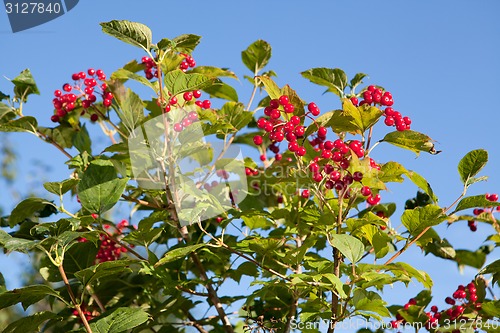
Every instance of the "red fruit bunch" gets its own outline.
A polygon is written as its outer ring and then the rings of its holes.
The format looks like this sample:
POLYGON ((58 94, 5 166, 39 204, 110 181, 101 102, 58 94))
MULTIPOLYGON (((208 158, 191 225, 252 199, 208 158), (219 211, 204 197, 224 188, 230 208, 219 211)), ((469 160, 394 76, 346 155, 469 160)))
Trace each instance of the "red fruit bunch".
POLYGON ((106 109, 110 107, 113 99, 113 95, 109 90, 106 81, 106 75, 101 69, 95 70, 91 68, 84 72, 74 73, 72 76, 73 84, 66 83, 62 86, 62 90, 54 90, 54 96, 53 103, 55 111, 51 118, 52 122, 59 122, 70 112, 80 106, 84 109, 81 114, 85 114, 85 112, 89 112, 91 121, 97 121, 103 113, 95 104, 97 100, 96 95, 100 95, 102 99, 102 106, 106 109))
MULTIPOLYGON (((496 206, 498 207, 482 208, 475 208, 472 213, 476 216, 478 216, 484 213, 491 214, 495 213, 500 211, 500 206, 496 206)), ((499 198, 498 194, 494 193, 492 194, 488 193, 486 194, 485 195, 485 199, 491 202, 497 202, 499 198)), ((469 229, 473 232, 477 231, 477 222, 473 220, 468 220, 468 225, 469 229)))
MULTIPOLYGON (((100 234, 100 246, 96 256, 95 262, 97 263, 109 261, 113 261, 119 259, 122 253, 126 253, 128 249, 118 244, 114 239, 122 236, 124 230, 129 226, 129 222, 127 220, 123 220, 114 227, 112 232, 110 232, 111 226, 106 224, 104 227, 107 231, 108 229, 108 234, 100 234)), ((87 242, 87 239, 82 238, 78 241, 83 242, 87 242)), ((94 219, 98 218, 97 214, 91 214, 94 219)))
MULTIPOLYGON (((349 197, 349 186, 355 182, 361 182, 363 175, 360 171, 350 173, 348 170, 353 153, 359 158, 367 158, 363 143, 357 140, 346 140, 338 139, 333 141, 327 140, 328 129, 318 125, 316 130, 306 139, 306 127, 302 124, 305 117, 312 119, 315 125, 314 118, 320 114, 320 110, 314 102, 308 103, 306 113, 300 116, 294 115, 295 107, 290 102, 289 96, 283 95, 276 99, 272 99, 269 104, 264 110, 265 117, 259 118, 256 125, 266 133, 262 135, 254 135, 253 140, 254 144, 261 147, 263 153, 260 158, 264 162, 267 158, 264 152, 268 149, 275 154, 275 160, 279 162, 282 158, 279 146, 283 141, 287 142, 287 150, 295 154, 296 158, 301 158, 308 153, 303 143, 307 139, 315 152, 319 152, 321 156, 316 156, 308 166, 313 180, 318 183, 322 183, 327 190, 334 189, 339 192, 343 192, 344 197, 349 197), (267 147, 263 147, 265 136, 268 136, 270 143, 267 147)), ((379 193, 372 193, 371 188, 364 186, 359 193, 366 197, 368 205, 377 205, 381 199, 379 193)), ((306 199, 310 196, 310 191, 306 189, 299 194, 306 199)), ((370 158, 371 167, 380 170, 380 166, 370 158)))
MULTIPOLYGON (((144 66, 144 70, 145 77, 149 80, 151 80, 158 77, 157 67, 154 60, 149 57, 145 56, 141 58, 141 62, 144 66)), ((186 72, 189 68, 193 68, 196 66, 196 62, 192 56, 182 53, 178 53, 184 58, 178 68, 184 72, 186 72)))
POLYGON ((357 97, 351 97, 350 99, 352 103, 356 106, 366 105, 364 104, 385 107, 384 112, 385 119, 384 122, 387 126, 391 127, 394 126, 398 131, 402 131, 409 130, 412 122, 410 118, 406 116, 402 116, 401 113, 393 109, 392 107, 394 103, 392 95, 389 91, 384 91, 380 88, 370 84, 362 94, 363 99, 360 102, 357 97))
MULTIPOLYGON (((465 312, 472 313, 481 310, 481 303, 478 302, 477 290, 475 282, 473 281, 466 285, 468 286, 459 285, 451 297, 446 297, 444 301, 449 307, 444 310, 439 311, 438 307, 435 305, 430 306, 430 311, 426 313, 428 320, 425 324, 426 329, 430 331, 438 328, 440 320, 444 320, 447 322, 459 322, 465 312)), ((402 316, 398 313, 396 316, 396 320, 391 321, 392 328, 398 328, 400 324, 404 324, 406 322, 402 316)), ((404 310, 409 310, 412 305, 417 305, 417 301, 412 298, 403 307, 404 310)))

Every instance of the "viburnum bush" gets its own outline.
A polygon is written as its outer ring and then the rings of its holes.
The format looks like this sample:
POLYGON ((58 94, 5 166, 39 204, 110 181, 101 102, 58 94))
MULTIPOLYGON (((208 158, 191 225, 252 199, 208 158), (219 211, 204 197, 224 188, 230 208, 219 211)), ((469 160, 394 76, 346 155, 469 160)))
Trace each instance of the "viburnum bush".
POLYGON ((485 265, 492 248, 500 246, 500 227, 496 215, 500 208, 497 193, 467 195, 470 186, 487 178, 477 176, 489 159, 485 149, 472 150, 461 159, 457 169, 464 188, 455 201, 440 207, 436 194, 423 176, 394 161, 374 160, 370 153, 389 144, 417 153, 438 154, 430 137, 411 128, 425 128, 397 110, 397 96, 377 85, 359 88, 366 74, 358 73, 350 81, 341 69, 315 68, 302 72, 302 76, 340 99, 340 109, 324 111, 313 101, 304 101, 291 86, 278 87, 272 71, 263 72, 271 56, 271 45, 259 39, 242 52, 242 61, 252 74, 244 79, 252 89, 249 103, 241 103, 236 90, 225 81, 238 77, 228 69, 198 65, 191 55, 201 37, 187 34, 153 43, 151 30, 138 22, 113 21, 101 24, 105 33, 145 50, 144 58, 134 60, 109 75, 94 67, 67 76, 72 78, 55 87, 53 103, 42 117, 55 123, 54 127, 41 127, 25 106, 29 95, 40 93, 29 69, 11 81, 15 88, 12 95, 0 94, 0 131, 32 133, 67 157, 67 179, 45 183, 46 197, 30 197, 20 202, 1 222, 0 244, 6 253, 18 251, 32 256, 39 283, 8 291, 0 287, 0 309, 20 303, 26 309, 32 305, 33 313, 9 324, 3 332, 310 332, 343 330, 341 324, 358 317, 370 324, 362 332, 397 330, 411 325, 413 331, 446 332, 499 331, 500 302, 495 299, 493 288, 500 278, 500 260, 485 265), (463 281, 446 300, 432 300, 432 276, 398 259, 409 247, 420 247, 423 255, 431 255, 479 269, 474 281, 463 281), (479 251, 457 250, 434 227, 441 224, 462 224, 464 232, 476 231, 479 225, 492 231, 479 251), (415 187, 416 197, 396 203, 405 209, 401 216, 395 216, 396 204, 383 199, 391 184, 410 181, 415 187), (422 285, 411 299, 401 305, 386 303, 390 285, 422 285), (102 141, 101 128, 110 145, 98 153, 92 149, 97 138, 102 141), (197 169, 179 172, 180 160, 195 161, 197 169), (225 154, 233 147, 243 149, 231 159, 225 154), (196 138, 196 130, 201 129, 205 139, 196 138), (144 149, 131 149, 135 143, 144 149))

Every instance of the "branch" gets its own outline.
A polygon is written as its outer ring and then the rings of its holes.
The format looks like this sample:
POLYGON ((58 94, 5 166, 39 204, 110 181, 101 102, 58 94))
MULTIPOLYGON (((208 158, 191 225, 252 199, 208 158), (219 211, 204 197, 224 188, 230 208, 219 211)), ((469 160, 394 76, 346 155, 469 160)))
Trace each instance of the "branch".
POLYGON ((77 302, 74 294, 72 290, 70 285, 63 267, 63 266, 62 262, 58 267, 61 276, 67 288, 70 297, 72 302, 80 317, 87 332, 88 333, 92 333, 92 329, 91 329, 87 320, 80 306, 77 302))

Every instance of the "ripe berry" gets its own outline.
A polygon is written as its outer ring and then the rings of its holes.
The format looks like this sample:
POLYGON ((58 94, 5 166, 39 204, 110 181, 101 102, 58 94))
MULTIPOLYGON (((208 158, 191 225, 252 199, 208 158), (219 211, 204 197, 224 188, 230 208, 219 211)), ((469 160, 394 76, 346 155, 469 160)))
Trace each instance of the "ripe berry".
POLYGON ((110 107, 112 105, 112 101, 109 99, 104 99, 103 101, 103 105, 106 107, 110 107))
POLYGON ((272 99, 269 104, 269 106, 271 109, 275 109, 279 107, 280 106, 280 102, 276 99, 272 99))
POLYGON ((97 121, 99 117, 98 118, 98 114, 93 114, 90 116, 90 120, 93 122, 97 121))
POLYGON ((302 147, 298 147, 297 151, 296 149, 296 154, 299 156, 304 156, 306 154, 306 150, 305 148, 301 146, 302 147))
POLYGON ((319 127, 317 132, 319 137, 326 137, 327 133, 327 129, 324 127, 319 127))
POLYGON ((367 201, 368 204, 374 206, 372 205, 376 205, 380 202, 381 198, 379 194, 376 194, 374 197, 372 193, 371 195, 368 196, 367 201))
POLYGON ((189 101, 192 100, 193 96, 193 93, 191 92, 185 92, 183 95, 183 97, 185 101, 189 101))
POLYGON ((359 99, 355 97, 351 97, 350 100, 351 101, 353 105, 357 106, 359 102, 358 100, 359 99))
POLYGON ((256 135, 255 137, 254 135, 253 142, 257 145, 261 145, 263 143, 263 139, 262 136, 258 135, 256 135))
POLYGON ((175 132, 176 131, 177 132, 181 132, 183 129, 183 127, 181 123, 176 123, 173 128, 175 132))
POLYGON ((314 116, 318 116, 320 113, 320 111, 317 105, 313 102, 312 102, 308 104, 308 111, 314 116))
POLYGON ((395 122, 394 118, 390 116, 387 116, 384 121, 385 125, 390 126, 394 126, 395 122))
POLYGON ((304 189, 301 193, 301 196, 304 198, 309 198, 310 194, 309 190, 308 189, 304 189))
POLYGON ((362 180, 363 176, 363 174, 361 172, 357 171, 353 173, 353 176, 352 176, 355 181, 359 181, 358 182, 362 180))
POLYGON ((498 200, 499 196, 497 195, 499 194, 486 194, 485 196, 486 200, 493 202, 499 201, 498 200))
POLYGON ((370 196, 372 192, 371 193, 371 189, 367 186, 363 186, 361 189, 360 193, 364 196, 370 196))
POLYGON ((51 121, 54 122, 59 122, 60 120, 59 116, 57 115, 52 115, 51 117, 51 121))
POLYGON ((67 92, 70 92, 72 90, 72 86, 70 84, 66 83, 67 84, 64 84, 62 89, 67 92))
POLYGON ((445 302, 450 305, 455 305, 455 300, 450 297, 446 297, 445 302))
POLYGON ((294 106, 291 104, 286 104, 285 106, 284 104, 284 109, 286 113, 293 113, 294 111, 294 106))
POLYGON ((279 103, 284 106, 290 103, 289 101, 289 97, 287 95, 283 95, 279 97, 279 103))

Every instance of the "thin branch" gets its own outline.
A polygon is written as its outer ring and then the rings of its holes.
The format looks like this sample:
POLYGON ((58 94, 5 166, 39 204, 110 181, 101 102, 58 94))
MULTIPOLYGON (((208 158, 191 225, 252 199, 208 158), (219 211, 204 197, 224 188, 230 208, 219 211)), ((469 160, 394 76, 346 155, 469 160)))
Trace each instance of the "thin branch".
POLYGON ((58 267, 59 271, 64 283, 66 286, 70 297, 72 302, 80 317, 87 332, 88 333, 92 333, 92 329, 91 329, 87 320, 80 306, 76 300, 76 298, 72 290, 70 285, 63 267, 63 266, 62 262, 58 267))
POLYGON ((105 312, 105 308, 103 304, 100 300, 99 298, 88 284, 86 287, 86 288, 89 293, 90 297, 95 301, 99 308, 102 314, 103 313, 105 312))

